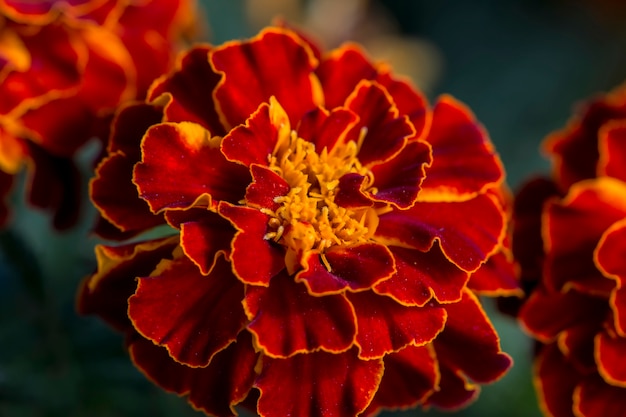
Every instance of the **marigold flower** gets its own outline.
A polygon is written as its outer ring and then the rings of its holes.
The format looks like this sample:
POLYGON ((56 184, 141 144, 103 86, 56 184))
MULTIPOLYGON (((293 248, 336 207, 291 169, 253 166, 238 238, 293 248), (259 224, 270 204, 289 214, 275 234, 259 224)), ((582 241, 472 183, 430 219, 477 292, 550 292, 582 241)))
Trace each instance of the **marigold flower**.
MULTIPOLYGON (((114 109, 124 101, 143 97, 152 81, 169 69, 183 34, 191 28, 191 0, 153 0, 139 1, 105 0, 44 0, 37 2, 21 0, 0 0, 0 149, 0 169, 2 176, 8 180, 26 164, 31 167, 30 200, 36 206, 52 210, 55 214, 54 224, 58 227, 68 227, 75 221, 79 204, 79 181, 72 157, 85 142, 94 136, 106 141, 108 134, 108 127, 114 109)), ((3 179, 1 200, 8 190, 3 179)))
POLYGON ((193 406, 218 417, 235 415, 238 404, 255 409, 261 416, 355 416, 420 405, 453 409, 466 405, 477 396, 480 384, 497 380, 512 364, 475 294, 499 294, 517 291, 498 270, 506 260, 504 245, 507 216, 504 203, 502 166, 485 132, 467 108, 447 95, 432 108, 407 82, 395 78, 385 66, 371 64, 356 45, 345 45, 324 55, 308 40, 286 28, 268 28, 252 39, 218 46, 198 46, 181 56, 177 70, 153 83, 146 101, 125 105, 115 120, 108 155, 99 166, 91 187, 92 199, 108 222, 99 231, 120 238, 166 223, 177 231, 174 236, 97 248, 98 270, 81 287, 78 307, 82 313, 96 314, 124 333, 134 364, 163 389, 186 395, 193 406))
POLYGON ((514 250, 522 268, 522 276, 527 287, 534 289, 519 311, 520 322, 540 343, 536 359, 535 380, 542 409, 547 416, 582 416, 589 417, 622 416, 626 411, 626 373, 620 357, 626 354, 626 300, 622 282, 626 272, 625 254, 626 250, 626 174, 624 160, 626 156, 626 91, 623 87, 590 102, 574 117, 564 129, 549 136, 545 143, 545 149, 553 158, 555 170, 553 179, 538 179, 528 182, 517 197, 515 215, 516 228, 514 250))

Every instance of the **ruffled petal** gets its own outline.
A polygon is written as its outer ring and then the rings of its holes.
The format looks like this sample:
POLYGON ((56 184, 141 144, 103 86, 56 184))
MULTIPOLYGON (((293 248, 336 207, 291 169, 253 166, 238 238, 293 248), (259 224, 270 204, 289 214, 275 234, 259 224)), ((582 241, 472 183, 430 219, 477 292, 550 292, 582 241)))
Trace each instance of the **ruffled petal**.
POLYGON ((223 255, 228 255, 230 252, 230 244, 236 231, 229 222, 219 215, 213 212, 205 210, 192 221, 181 224, 180 241, 185 254, 200 269, 201 273, 205 275, 209 274, 217 261, 218 256, 223 255))
POLYGON ((214 70, 223 76, 214 93, 219 113, 225 127, 231 128, 244 122, 257 108, 260 104, 268 101, 271 96, 275 96, 285 109, 293 126, 306 113, 324 102, 319 82, 312 72, 318 63, 308 45, 293 32, 279 28, 269 28, 247 42, 234 41, 210 51, 209 60, 214 70))
POLYGON ((601 378, 592 376, 585 379, 577 388, 574 394, 574 405, 573 407, 575 415, 585 417, 622 417, 626 408, 626 397, 624 388, 607 385, 601 378))
POLYGON ((581 380, 581 376, 565 359, 559 350, 556 344, 551 344, 543 347, 535 364, 535 384, 538 394, 539 406, 546 415, 551 415, 557 417, 574 417, 573 406, 573 398, 574 390, 581 380))
POLYGON ((337 354, 332 354, 323 351, 296 355, 286 359, 275 359, 263 357, 261 373, 255 385, 261 392, 258 404, 258 414, 263 417, 281 417, 288 416, 309 417, 320 416, 322 412, 325 417, 344 417, 357 415, 365 409, 372 399, 380 383, 384 369, 382 360, 364 361, 358 358, 355 349, 337 354), (286 381, 298 381, 298 383, 286 383, 286 381))
POLYGON ((626 182, 626 152, 623 145, 626 140, 626 121, 621 120, 619 121, 613 121, 606 124, 601 128, 598 134, 599 144, 598 176, 606 175, 626 182))
POLYGON ((497 202, 488 195, 480 195, 473 199, 460 202, 423 203, 419 202, 409 209, 404 211, 396 210, 382 215, 375 235, 377 240, 392 245, 410 247, 423 251, 429 250, 435 241, 439 241, 444 254, 459 267, 468 272, 474 272, 491 254, 496 251, 504 236, 505 215, 497 202))
POLYGON ((118 246, 114 247, 101 245, 96 246, 95 252, 98 266, 97 272, 82 282, 77 298, 77 309, 80 314, 97 314, 113 327, 122 331, 133 328, 127 314, 128 298, 134 293, 137 286, 136 277, 150 275, 162 259, 171 258, 174 249, 178 243, 178 237, 167 238, 118 246))
POLYGON ((337 143, 344 143, 347 135, 356 124, 358 120, 358 116, 353 112, 345 108, 336 108, 329 112, 321 107, 305 114, 298 125, 297 131, 299 136, 305 140, 315 144, 315 149, 317 153, 322 153, 324 148, 329 152, 334 148, 337 143))
POLYGON ((433 163, 427 170, 418 201, 460 201, 469 199, 501 182, 504 177, 502 165, 496 152, 487 134, 468 108, 450 96, 442 96, 434 107, 432 125, 426 139, 432 147, 433 163))
POLYGON ((356 342, 359 349, 359 357, 366 360, 381 358, 387 354, 398 351, 409 345, 422 346, 434 340, 445 326, 447 314, 443 307, 430 304, 421 307, 413 306, 404 306, 389 297, 378 295, 370 291, 346 294, 354 308, 357 321, 357 329, 356 342))
POLYGON ((220 200, 237 202, 244 197, 245 188, 250 181, 249 171, 244 167, 227 161, 219 149, 220 137, 209 137, 209 132, 199 125, 194 123, 180 122, 182 123, 166 123, 155 125, 148 130, 142 142, 143 160, 135 166, 133 179, 139 190, 140 195, 149 205, 152 211, 156 213, 164 209, 183 209, 191 207, 202 197, 208 198, 210 203, 215 206, 220 200))
POLYGON ((431 344, 425 346, 408 346, 400 351, 391 353, 385 356, 384 360, 385 370, 382 380, 374 398, 364 414, 371 415, 382 409, 402 409, 416 406, 422 402, 439 387, 440 374, 431 344))
POLYGON ((371 197, 376 201, 391 203, 402 210, 411 207, 416 200, 421 189, 421 184, 425 176, 425 168, 431 161, 431 148, 426 142, 418 141, 411 141, 403 148, 401 153, 386 162, 372 166, 371 170, 374 176, 374 181, 372 185, 376 188, 377 192, 371 197))
POLYGON ((546 205, 543 234, 547 256, 544 282, 547 286, 556 290, 566 289, 572 287, 582 292, 607 294, 615 287, 615 282, 604 277, 596 267, 593 255, 596 246, 605 230, 613 223, 626 217, 626 184, 608 177, 579 183, 573 186, 566 197, 560 201, 552 201, 546 205))
POLYGON ((616 330, 622 336, 626 336, 626 266, 624 263, 624 257, 626 254, 626 247, 625 243, 626 235, 626 219, 622 219, 609 227, 602 236, 598 244, 594 253, 595 263, 599 270, 608 278, 614 279, 617 283, 616 287, 611 293, 610 300, 610 304, 613 311, 616 330))
POLYGON ((458 371, 475 382, 486 383, 492 382, 502 377, 512 364, 511 358, 501 351, 498 336, 476 296, 470 291, 466 289, 460 302, 445 305, 448 316, 443 332, 435 339, 434 344, 438 360, 454 371, 458 371), (461 345, 464 349, 458 349, 461 345))
POLYGON ((224 155, 228 160, 240 163, 248 167, 252 164, 267 165, 271 156, 280 137, 289 134, 291 129, 287 115, 279 103, 272 97, 269 104, 262 103, 243 124, 236 127, 225 136, 221 144, 221 148, 224 155))
POLYGON ((497 296, 513 296, 522 297, 525 293, 520 287, 518 279, 518 271, 509 251, 501 251, 490 256, 486 263, 481 266, 476 272, 472 273, 467 286, 478 295, 497 296))
POLYGON ((434 406, 447 411, 454 411, 466 406, 478 398, 480 390, 479 386, 471 383, 464 377, 460 371, 454 371, 444 365, 440 365, 439 370, 440 374, 439 389, 426 399, 425 406, 434 406))
POLYGON ((398 247, 390 247, 396 263, 397 273, 390 278, 376 285, 374 289, 377 293, 388 295, 400 303, 406 305, 423 306, 434 297, 438 302, 445 303, 461 300, 462 291, 469 279, 469 274, 450 262, 441 251, 440 246, 436 244, 427 252, 398 247))
POLYGON ((388 248, 379 244, 365 243, 347 247, 333 247, 323 254, 331 268, 329 271, 321 259, 318 253, 313 252, 305 256, 303 260, 305 268, 296 275, 296 281, 305 283, 310 292, 317 295, 336 293, 349 289, 355 291, 368 289, 391 276, 395 271, 395 262, 388 248))
POLYGON ((284 358, 299 353, 309 353, 319 350, 334 352, 345 351, 353 344, 356 332, 356 327, 354 313, 349 303, 343 295, 329 295, 318 297, 312 297, 303 284, 297 283, 286 273, 282 273, 272 279, 270 287, 247 286, 244 307, 250 323, 247 328, 255 335, 256 345, 260 347, 266 355, 284 358))
POLYGON ((284 251, 281 247, 274 245, 271 241, 264 238, 267 232, 268 216, 255 209, 236 206, 222 202, 219 207, 219 214, 229 220, 237 230, 231 245, 231 257, 233 273, 242 281, 247 284, 267 286, 272 278, 285 268, 284 251), (251 253, 256 255, 251 258, 251 253))
POLYGON ((256 377, 254 370, 259 355, 254 351, 249 333, 244 331, 239 334, 236 341, 223 350, 217 353, 214 358, 208 366, 194 368, 175 362, 169 355, 167 350, 138 335, 131 337, 128 343, 128 347, 133 363, 151 380, 165 390, 187 396, 188 401, 196 408, 213 415, 234 417, 238 415, 235 406, 243 401, 248 396, 256 377))
POLYGON ((594 356, 594 338, 601 329, 601 324, 595 317, 573 324, 558 334, 557 343, 561 352, 566 358, 579 372, 587 374, 595 372, 597 367, 594 356))
POLYGON ((165 108, 165 121, 174 122, 180 122, 187 121, 199 124, 211 132, 211 136, 223 136, 226 132, 220 121, 216 108, 207 98, 211 96, 221 77, 212 68, 208 60, 208 55, 210 50, 209 46, 196 46, 180 56, 177 63, 176 69, 171 75, 161 77, 152 85, 148 94, 148 99, 152 101, 164 93, 168 99, 165 108))
POLYGON ((288 193, 290 188, 287 182, 280 176, 268 168, 258 165, 252 165, 250 170, 252 175, 253 182, 247 187, 245 196, 247 205, 258 208, 263 208, 275 211, 280 207, 280 203, 275 202, 275 197, 283 196, 288 193))
POLYGON ((571 290, 565 293, 557 293, 549 291, 542 287, 538 287, 530 296, 520 310, 519 317, 521 325, 537 339, 545 343, 550 342, 562 331, 573 325, 586 320, 601 321, 607 312, 606 299, 594 297, 571 290), (561 314, 566 311, 569 314, 561 314))
POLYGON ((609 384, 622 388, 626 388, 626 364, 623 360, 624 352, 626 352, 626 339, 616 335, 611 335, 606 332, 600 332, 595 339, 595 356, 599 374, 609 384))
POLYGON ((134 295, 129 299, 128 314, 138 332, 155 343, 165 347, 175 361, 194 367, 208 365, 214 355, 233 342, 245 325, 246 319, 241 303, 244 295, 243 285, 232 274, 230 264, 223 258, 219 258, 209 276, 202 275, 195 265, 184 257, 173 261, 163 261, 150 277, 140 278, 134 295))
POLYGON ((387 161, 405 147, 407 139, 415 135, 415 130, 407 118, 402 116, 393 102, 393 99, 383 87, 373 82, 363 81, 358 84, 355 90, 348 98, 345 106, 359 116, 359 123, 353 128, 354 133, 347 138, 351 140, 359 141, 359 135, 364 134, 358 154, 359 161, 365 166, 387 161))

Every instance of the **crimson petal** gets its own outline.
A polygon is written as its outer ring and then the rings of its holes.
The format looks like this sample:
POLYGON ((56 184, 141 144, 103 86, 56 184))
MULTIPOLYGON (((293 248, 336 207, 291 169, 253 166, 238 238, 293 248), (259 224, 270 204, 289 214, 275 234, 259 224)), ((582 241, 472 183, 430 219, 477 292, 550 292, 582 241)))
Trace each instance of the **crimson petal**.
POLYGON ((296 355, 286 359, 263 358, 263 367, 255 385, 261 392, 258 404, 259 415, 263 417, 341 417, 358 415, 368 406, 378 387, 384 371, 383 360, 364 361, 358 358, 355 349, 337 354, 332 354, 323 351, 296 355), (286 383, 286 381, 298 381, 298 383, 286 383))
POLYGON ((174 360, 193 367, 204 366, 210 363, 213 356, 234 341, 246 322, 246 318, 241 303, 244 293, 243 285, 233 276, 229 262, 220 256, 209 276, 203 276, 198 270, 197 266, 185 258, 162 262, 152 276, 140 279, 135 294, 129 299, 128 314, 136 330, 145 337, 166 348, 174 360))
POLYGON ((274 199, 277 197, 286 195, 290 188, 287 182, 277 174, 268 168, 258 165, 251 165, 251 171, 253 181, 247 188, 245 197, 248 205, 257 208, 265 208, 275 212, 280 207, 280 203, 276 203, 274 199))
POLYGON ((285 272, 273 278, 270 287, 247 286, 244 302, 244 307, 250 321, 248 328, 255 336, 256 344, 262 348, 265 354, 275 357, 287 357, 297 353, 309 353, 320 349, 332 352, 346 351, 353 343, 356 331, 355 317, 350 304, 343 295, 328 295, 320 297, 311 296, 304 285, 293 281, 293 278, 285 272))
POLYGON ((320 255, 314 252, 305 255, 303 262, 307 267, 296 275, 296 281, 303 282, 312 294, 326 294, 342 292, 346 289, 354 291, 369 289, 377 283, 390 277, 395 272, 395 262, 389 250, 384 246, 372 243, 365 243, 347 247, 333 247, 324 254, 331 268, 330 272, 320 260, 320 255))
POLYGON ((222 74, 222 78, 213 94, 224 124, 229 129, 244 122, 257 108, 260 104, 268 101, 271 96, 275 96, 284 107, 293 125, 308 111, 317 107, 323 101, 321 89, 313 72, 318 63, 307 43, 298 37, 294 32, 279 28, 271 28, 263 31, 257 36, 244 43, 235 41, 210 51, 209 60, 216 72, 222 74))
POLYGON ((581 379, 581 375, 567 362, 555 343, 543 347, 535 364, 535 384, 537 388, 539 404, 540 408, 548 415, 560 417, 574 417, 572 401, 574 391, 581 379))
POLYGON ((192 221, 181 224, 181 230, 180 235, 181 245, 188 258, 196 264, 202 273, 206 275, 210 273, 216 262, 219 254, 228 255, 230 251, 230 243, 235 233, 234 229, 230 223, 222 217, 215 213, 205 210, 202 214, 192 221))
POLYGON ((573 287, 582 292, 608 294, 615 286, 615 282, 604 277, 594 264, 593 253, 602 235, 611 224, 626 217, 626 184, 608 177, 578 183, 571 187, 569 193, 563 200, 547 203, 543 232, 546 250, 546 267, 545 284, 552 289, 559 290, 573 287))
POLYGON ((354 307, 358 329, 356 337, 356 341, 359 348, 359 357, 366 360, 380 358, 391 352, 396 352, 410 345, 421 346, 432 341, 444 329, 447 314, 443 307, 433 305, 419 306, 404 306, 389 297, 378 295, 370 291, 356 293, 347 293, 348 299, 354 307))
POLYGON ((440 365, 439 369, 440 375, 439 389, 427 398, 425 405, 433 405, 439 408, 449 411, 456 410, 465 406, 478 398, 480 387, 467 381, 458 370, 454 371, 445 366, 440 365))
POLYGON ((227 348, 217 353, 209 365, 205 367, 193 368, 178 363, 173 360, 165 348, 155 345, 150 341, 137 335, 129 339, 129 353, 134 364, 152 381, 167 391, 174 392, 180 395, 188 395, 188 401, 196 408, 214 415, 234 417, 238 415, 234 407, 247 397, 253 385, 256 375, 254 370, 258 357, 253 348, 251 338, 248 332, 242 331, 235 343, 230 344, 227 348))
POLYGON ((603 126, 598 134, 599 140, 598 147, 599 145, 600 158, 598 164, 598 176, 607 175, 621 180, 626 182, 626 152, 623 145, 626 140, 626 121, 612 121, 603 126))
POLYGON ((597 336, 595 341, 596 359, 598 370, 600 374, 606 382, 614 386, 618 386, 622 388, 626 388, 626 364, 623 359, 624 353, 626 350, 626 339, 621 337, 609 334, 605 332, 601 332, 597 336))
POLYGON ((444 331, 433 341, 439 361, 454 370, 459 370, 466 376, 479 383, 488 383, 499 379, 508 369, 512 363, 511 358, 500 350, 500 345, 498 336, 475 295, 470 291, 466 289, 460 302, 445 305, 448 316, 444 331), (464 349, 458 349, 461 345, 464 349))
POLYGON ((245 187, 250 181, 249 171, 244 167, 226 160, 219 149, 220 137, 209 137, 210 133, 198 124, 183 122, 181 123, 165 123, 153 126, 147 131, 142 144, 143 161, 135 166, 133 181, 137 184, 141 197, 147 201, 152 211, 156 213, 164 209, 190 208, 201 196, 208 196, 214 204, 221 200, 237 202, 244 197, 245 187))
POLYGON ((408 246, 423 251, 428 251, 437 239, 440 243, 443 253, 453 262, 465 271, 473 272, 497 249, 504 236, 505 215, 497 202, 488 195, 480 195, 475 198, 467 201, 447 203, 443 202, 417 203, 408 210, 394 210, 379 217, 380 222, 376 232, 377 241, 387 242, 391 245, 408 246))
POLYGON ((270 241, 264 238, 267 231, 268 216, 255 209, 247 207, 241 207, 222 202, 219 206, 219 214, 229 220, 237 230, 235 237, 232 241, 231 248, 232 248, 231 257, 233 271, 238 278, 247 284, 268 286, 271 278, 278 274, 285 267, 284 252, 281 247, 275 245, 270 241), (251 258, 251 253, 256 255, 251 258))
POLYGON ((152 85, 148 94, 148 100, 154 100, 162 94, 166 94, 167 102, 165 109, 165 120, 171 122, 180 122, 185 121, 198 123, 210 131, 212 136, 223 136, 226 132, 221 124, 215 107, 206 103, 221 77, 214 71, 208 61, 209 47, 205 46, 196 46, 180 57, 177 66, 177 70, 168 76, 163 76, 152 85))
POLYGON ((115 247, 100 245, 96 246, 95 251, 99 271, 83 281, 78 293, 77 302, 77 311, 82 314, 97 314, 113 327, 121 331, 133 328, 127 314, 128 299, 135 291, 137 286, 136 277, 149 275, 162 259, 171 258, 174 249, 178 243, 178 237, 167 238, 129 244, 115 247))
POLYGON ((591 376, 582 381, 574 393, 574 411, 577 416, 590 417, 622 417, 626 408, 626 399, 625 392, 623 387, 617 387, 606 384, 602 379, 596 376, 591 376))
POLYGON ((389 295, 402 304, 409 305, 423 306, 434 296, 438 302, 446 303, 461 300, 462 291, 469 279, 469 274, 450 262, 441 251, 440 246, 436 244, 427 252, 397 247, 390 247, 396 262, 397 273, 390 278, 376 285, 374 290, 378 293, 389 295))
POLYGON ((388 354, 384 357, 385 371, 380 386, 364 415, 372 415, 382 408, 391 409, 413 407, 424 401, 438 387, 440 376, 435 356, 431 345, 424 346, 408 346, 400 351, 388 354))
POLYGON ((468 108, 450 96, 442 96, 433 109, 432 126, 426 140, 432 145, 433 163, 427 170, 419 198, 422 201, 456 201, 470 198, 503 180, 503 169, 494 148, 485 131, 468 108))
POLYGON ((336 108, 329 112, 320 107, 305 114, 299 124, 297 130, 299 137, 307 141, 315 144, 316 153, 321 153, 325 149, 330 152, 336 144, 345 142, 346 135, 355 125, 358 120, 358 116, 353 112, 344 108, 336 108))

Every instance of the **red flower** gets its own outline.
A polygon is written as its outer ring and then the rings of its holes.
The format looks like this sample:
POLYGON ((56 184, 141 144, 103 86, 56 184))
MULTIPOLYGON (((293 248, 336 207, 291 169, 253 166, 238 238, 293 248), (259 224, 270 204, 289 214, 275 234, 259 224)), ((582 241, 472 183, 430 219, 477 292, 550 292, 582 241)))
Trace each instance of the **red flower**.
MULTIPOLYGON (((143 98, 151 82, 168 69, 183 31, 190 28, 191 0, 153 0, 133 3, 119 0, 46 1, 0 0, 0 148, 0 171, 5 183, 26 164, 31 168, 30 199, 35 206, 51 209, 55 214, 54 224, 58 227, 68 227, 75 221, 80 200, 78 195, 79 181, 72 157, 87 140, 95 136, 103 140, 108 137, 108 127, 114 108, 128 99, 143 98)), ((7 191, 3 185, 0 201, 7 191)), ((5 215, 0 218, 1 225, 7 220, 5 215)))
POLYGON ((195 407, 217 416, 233 416, 237 404, 255 408, 262 416, 334 416, 369 415, 379 410, 432 405, 448 409, 464 406, 477 396, 480 384, 496 380, 511 366, 510 358, 500 350, 499 339, 474 292, 497 295, 518 290, 497 272, 507 262, 504 239, 507 216, 503 207, 503 170, 488 137, 469 110, 451 97, 442 97, 432 110, 418 92, 382 67, 371 64, 357 47, 348 45, 322 56, 316 46, 288 29, 270 28, 252 39, 216 47, 196 47, 181 57, 177 71, 152 85, 147 101, 126 106, 115 119, 108 157, 101 163, 91 186, 92 198, 106 220, 99 232, 120 238, 166 223, 178 233, 167 238, 98 249, 98 271, 85 282, 79 297, 79 311, 99 315, 126 335, 132 360, 148 377, 166 390, 186 395, 195 407))
POLYGON ((626 232, 626 146, 626 92, 623 88, 590 102, 563 130, 549 136, 545 146, 555 162, 554 180, 540 179, 529 182, 517 197, 515 217, 515 253, 522 267, 522 276, 528 287, 535 289, 519 311, 520 323, 541 343, 536 362, 536 385, 544 414, 555 417, 570 416, 601 417, 622 416, 626 411, 626 371, 620 357, 626 354, 626 296, 622 283, 625 276, 626 232))

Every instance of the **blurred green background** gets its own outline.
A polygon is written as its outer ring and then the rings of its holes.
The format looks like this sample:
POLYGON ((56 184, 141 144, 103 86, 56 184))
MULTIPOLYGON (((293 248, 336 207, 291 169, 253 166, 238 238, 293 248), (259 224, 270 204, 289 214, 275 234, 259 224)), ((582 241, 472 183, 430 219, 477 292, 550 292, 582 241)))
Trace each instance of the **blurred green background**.
MULTIPOLYGON (((509 183, 515 190, 525 178, 550 171, 548 162, 539 154, 538 146, 547 133, 564 125, 576 103, 600 91, 606 91, 626 80, 626 2, 615 0, 379 0, 366 1, 206 0, 200 2, 209 21, 204 38, 213 43, 253 35, 276 11, 303 26, 330 47, 350 38, 363 42, 375 58, 387 58, 422 87, 432 102, 441 93, 450 93, 469 105, 489 132, 507 168, 509 183)), ((75 291, 80 280, 95 268, 93 246, 99 241, 89 233, 95 214, 86 201, 80 226, 64 234, 52 230, 48 216, 24 206, 23 192, 18 186, 12 198, 17 209, 11 225, 0 233, 0 417, 200 416, 181 399, 156 388, 132 367, 123 347, 122 337, 93 317, 78 317, 74 310, 75 291)), ((532 417, 539 416, 531 381, 530 342, 511 319, 497 315, 490 300, 485 302, 501 336, 503 349, 514 357, 515 367, 500 381, 484 388, 478 401, 455 415, 487 417, 506 416, 532 417)), ((84 172, 97 149, 86 148, 82 156, 84 172)), ((386 415, 441 415, 435 411, 411 411, 386 415)))

